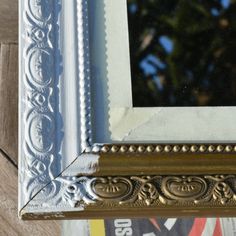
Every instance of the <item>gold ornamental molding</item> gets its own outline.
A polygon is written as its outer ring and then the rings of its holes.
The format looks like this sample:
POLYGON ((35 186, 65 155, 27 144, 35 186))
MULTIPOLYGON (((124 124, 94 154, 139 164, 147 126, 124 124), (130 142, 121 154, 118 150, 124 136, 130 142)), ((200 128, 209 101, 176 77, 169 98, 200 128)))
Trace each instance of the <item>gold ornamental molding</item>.
POLYGON ((82 204, 85 205, 88 203, 97 207, 102 206, 122 208, 127 206, 131 207, 148 206, 152 207, 167 206, 210 206, 208 205, 217 206, 236 205, 236 200, 235 175, 204 175, 198 176, 194 175, 188 176, 149 176, 114 177, 79 177, 75 179, 68 185, 64 194, 64 200, 68 202, 74 207, 78 206, 82 204))
POLYGON ((236 145, 234 144, 115 144, 113 145, 103 145, 101 148, 101 152, 104 153, 118 153, 122 154, 129 153, 222 153, 235 153, 236 151, 236 145))

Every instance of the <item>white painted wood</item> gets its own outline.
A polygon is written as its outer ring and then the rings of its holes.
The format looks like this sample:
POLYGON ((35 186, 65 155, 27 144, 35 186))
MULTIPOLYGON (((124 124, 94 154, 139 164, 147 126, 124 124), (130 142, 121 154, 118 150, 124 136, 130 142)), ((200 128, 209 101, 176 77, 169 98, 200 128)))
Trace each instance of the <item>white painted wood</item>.
POLYGON ((236 107, 173 107, 137 108, 132 108, 131 80, 130 73, 129 51, 126 0, 118 1, 98 0, 96 5, 93 9, 94 14, 92 16, 94 28, 91 25, 92 39, 92 48, 91 59, 93 68, 92 73, 95 82, 93 81, 95 93, 93 108, 96 114, 94 132, 95 142, 101 143, 124 142, 128 143, 133 142, 144 142, 148 143, 163 142, 226 142, 232 143, 236 141, 236 126, 233 124, 236 116, 236 107))
POLYGON ((61 170, 65 169, 75 158, 79 156, 81 151, 80 146, 80 135, 79 102, 79 72, 77 53, 77 30, 76 13, 77 15, 76 1, 72 0, 68 1, 64 0, 61 3, 61 9, 59 37, 59 41, 61 61, 61 74, 58 82, 59 86, 59 106, 62 125, 61 126, 62 135, 61 144, 61 151, 62 163, 61 170))
MULTIPOLYGON (((51 207, 56 210, 56 205, 60 203, 65 210, 68 204, 62 201, 61 191, 69 180, 61 178, 56 179, 60 173, 78 157, 91 144, 90 119, 90 108, 89 61, 88 32, 87 1, 81 0, 37 1, 25 1, 20 1, 20 29, 19 40, 20 44, 19 53, 20 64, 19 73, 19 154, 20 158, 19 185, 19 210, 22 214, 29 209, 35 212, 47 211, 51 207), (46 208, 42 209, 42 203, 46 208)), ((58 217, 62 217, 59 212, 58 217)))
POLYGON ((236 128, 233 124, 236 116, 236 107, 208 107, 196 108, 194 107, 178 108, 114 108, 110 107, 109 112, 109 123, 110 125, 109 130, 111 134, 109 142, 119 141, 120 142, 136 142, 140 141, 148 143, 155 142, 192 142, 196 143, 201 142, 219 142, 234 143, 236 139, 236 128))
POLYGON ((95 114, 93 132, 94 142, 99 143, 110 142, 111 140, 109 126, 109 110, 114 107, 122 108, 125 107, 132 108, 132 102, 131 79, 130 65, 129 46, 128 34, 127 11, 126 0, 112 1, 106 0, 89 1, 90 13, 90 32, 91 36, 90 40, 91 54, 91 81, 93 90, 92 97, 92 105, 93 113, 95 114))

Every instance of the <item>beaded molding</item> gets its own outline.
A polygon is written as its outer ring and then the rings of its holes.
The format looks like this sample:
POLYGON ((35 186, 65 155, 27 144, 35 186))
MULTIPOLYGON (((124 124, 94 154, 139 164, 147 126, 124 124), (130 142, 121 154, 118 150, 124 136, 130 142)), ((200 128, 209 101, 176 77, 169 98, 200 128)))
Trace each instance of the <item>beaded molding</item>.
POLYGON ((232 144, 233 145, 219 144, 152 144, 154 145, 146 144, 132 144, 128 145, 119 144, 115 145, 104 145, 98 150, 104 153, 119 153, 123 154, 128 153, 235 153, 236 151, 236 145, 232 144))
POLYGON ((92 140, 92 136, 91 113, 91 105, 90 76, 89 41, 89 34, 88 29, 89 31, 88 20, 88 0, 77 0, 77 26, 78 38, 77 36, 78 44, 78 60, 79 82, 80 106, 80 119, 81 141, 81 150, 89 152, 91 150, 92 140))

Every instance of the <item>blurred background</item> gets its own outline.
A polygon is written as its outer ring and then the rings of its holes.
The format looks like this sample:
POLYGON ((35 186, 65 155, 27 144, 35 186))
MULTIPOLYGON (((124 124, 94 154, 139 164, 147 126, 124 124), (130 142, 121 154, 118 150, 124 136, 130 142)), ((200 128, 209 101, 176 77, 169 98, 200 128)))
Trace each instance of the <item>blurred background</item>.
POLYGON ((236 48, 236 0, 193 0, 189 1, 183 0, 127 0, 128 9, 130 49, 132 79, 133 105, 137 107, 164 106, 236 106, 236 53, 235 55, 236 48))

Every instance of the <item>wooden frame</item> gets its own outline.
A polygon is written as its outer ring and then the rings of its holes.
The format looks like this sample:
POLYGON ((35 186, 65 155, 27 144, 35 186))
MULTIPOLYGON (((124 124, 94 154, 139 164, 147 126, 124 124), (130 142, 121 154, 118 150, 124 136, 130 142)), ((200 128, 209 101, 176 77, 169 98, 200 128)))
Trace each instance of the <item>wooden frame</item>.
POLYGON ((141 217, 154 215, 163 216, 234 216, 236 212, 236 158, 236 145, 232 143, 173 143, 168 144, 148 143, 110 143, 106 144, 93 142, 93 110, 91 106, 89 51, 88 10, 88 0, 80 0, 68 2, 60 1, 30 1, 26 0, 20 2, 20 57, 19 142, 19 154, 20 158, 19 177, 19 216, 23 219, 60 219, 110 217, 141 217), (73 21, 77 17, 77 24, 73 21))

